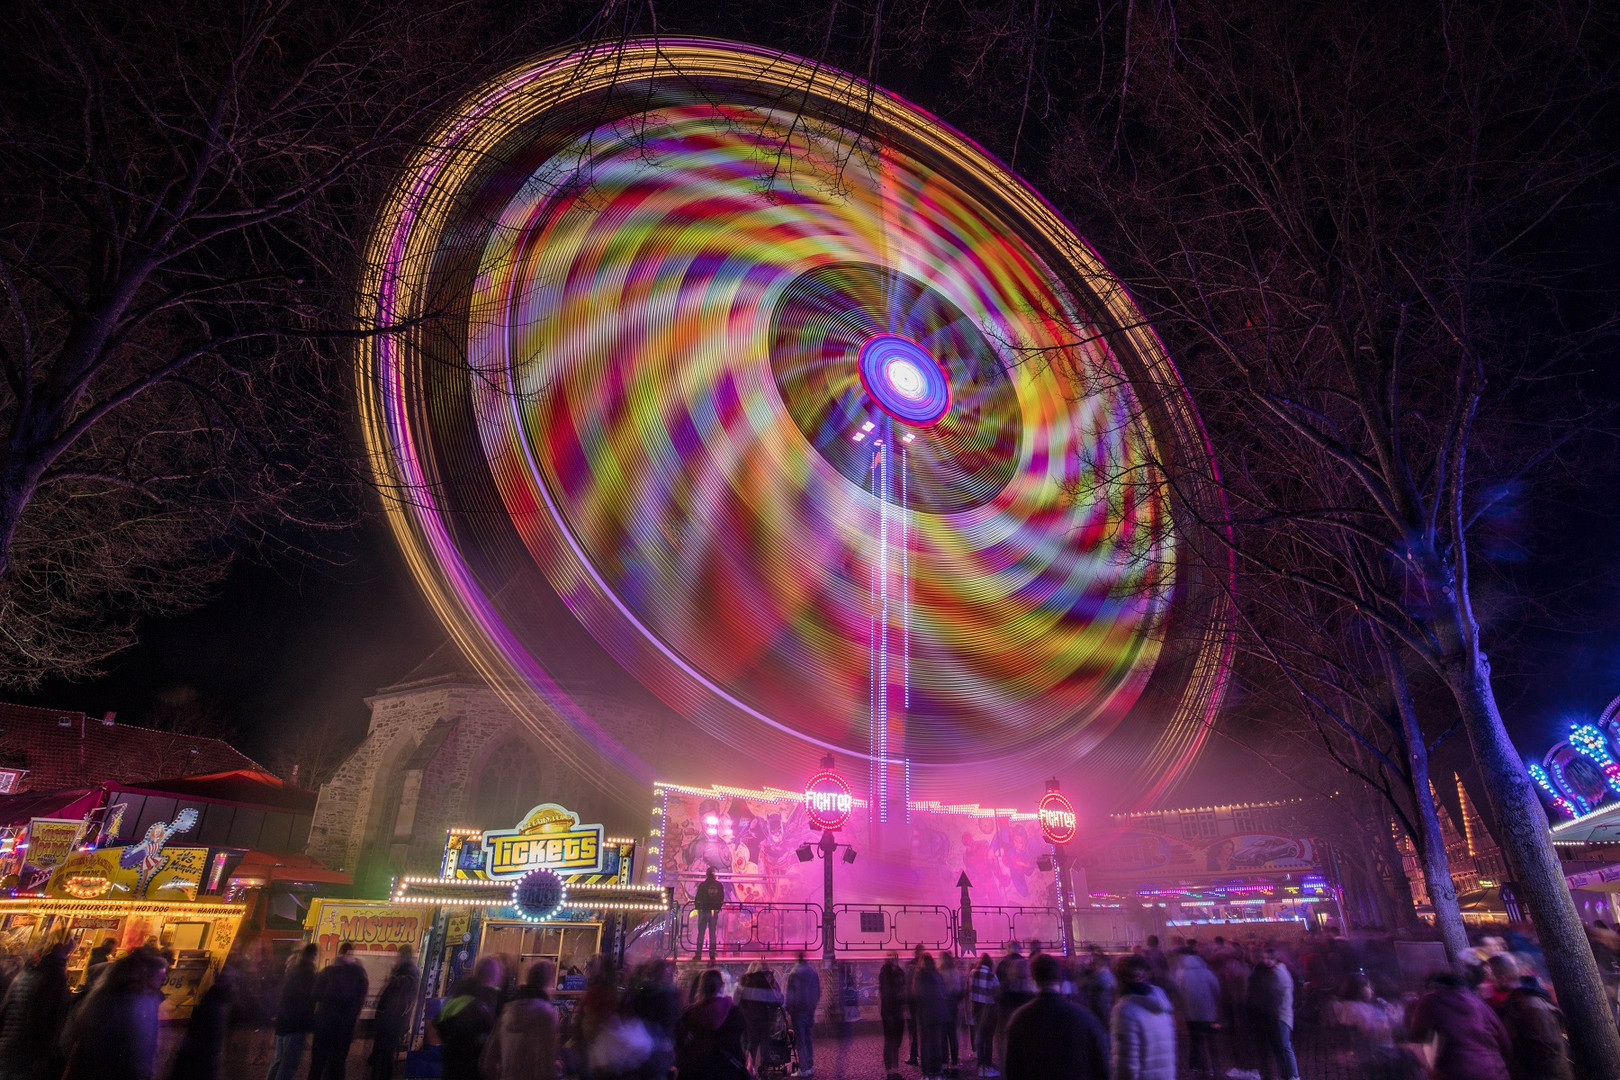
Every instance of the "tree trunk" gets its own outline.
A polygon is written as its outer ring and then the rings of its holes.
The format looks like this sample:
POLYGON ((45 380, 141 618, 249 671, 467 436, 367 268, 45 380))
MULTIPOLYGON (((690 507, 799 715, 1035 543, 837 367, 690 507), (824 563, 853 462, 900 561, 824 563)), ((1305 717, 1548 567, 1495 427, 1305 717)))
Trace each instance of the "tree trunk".
POLYGON ((1435 922, 1450 961, 1455 966, 1460 964, 1469 946, 1466 928, 1461 915, 1430 778, 1428 748, 1420 724, 1405 673, 1390 641, 1380 635, 1380 650, 1393 702, 1399 716, 1406 746, 1409 776, 1416 812, 1415 818, 1418 834, 1414 839, 1435 922))
POLYGON ((1410 934, 1418 930, 1419 925, 1409 881, 1406 875, 1402 858, 1396 845, 1392 824, 1386 820, 1381 823, 1373 851, 1377 863, 1381 892, 1391 908, 1390 930, 1410 934))
POLYGON ((1491 686, 1488 659, 1476 648, 1467 650, 1467 660, 1448 671, 1448 682, 1456 700, 1499 827, 1503 851, 1519 894, 1536 930, 1549 973, 1568 1024, 1570 1044, 1583 1075, 1594 1080, 1620 1079, 1620 1036, 1599 971, 1550 838, 1546 818, 1517 751, 1504 729, 1491 686))

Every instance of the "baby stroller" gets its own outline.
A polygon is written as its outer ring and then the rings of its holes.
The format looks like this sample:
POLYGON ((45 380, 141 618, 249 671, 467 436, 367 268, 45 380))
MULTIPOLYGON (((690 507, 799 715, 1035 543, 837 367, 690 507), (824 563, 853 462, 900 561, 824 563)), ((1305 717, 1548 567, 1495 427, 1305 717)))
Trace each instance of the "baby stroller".
POLYGON ((785 1007, 778 1006, 774 1012, 761 1049, 758 1073, 759 1080, 789 1076, 798 1069, 798 1051, 789 1015, 785 1007))

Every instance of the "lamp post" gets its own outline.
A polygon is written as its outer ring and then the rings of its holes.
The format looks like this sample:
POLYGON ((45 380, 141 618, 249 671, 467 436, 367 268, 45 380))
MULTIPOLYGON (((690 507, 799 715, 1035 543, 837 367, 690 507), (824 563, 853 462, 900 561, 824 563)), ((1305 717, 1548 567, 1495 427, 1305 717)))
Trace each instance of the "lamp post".
POLYGON ((821 762, 821 771, 811 778, 805 789, 805 806, 811 824, 823 830, 819 841, 813 846, 808 842, 802 843, 795 853, 801 862, 808 862, 819 854, 824 863, 823 930, 823 964, 830 966, 835 959, 834 935, 835 931, 833 857, 840 848, 844 849, 843 859, 847 863, 855 862, 856 852, 851 845, 837 843, 834 831, 847 824, 853 808, 853 797, 848 784, 835 770, 833 757, 829 753, 821 762))
POLYGON ((1073 804, 1059 791, 1059 782, 1054 778, 1047 782, 1046 791, 1039 804, 1038 816, 1043 836, 1051 846, 1051 858, 1056 871, 1056 876, 1061 932, 1064 954, 1070 957, 1074 956, 1074 937, 1071 868, 1074 860, 1067 847, 1077 832, 1077 817, 1073 804))

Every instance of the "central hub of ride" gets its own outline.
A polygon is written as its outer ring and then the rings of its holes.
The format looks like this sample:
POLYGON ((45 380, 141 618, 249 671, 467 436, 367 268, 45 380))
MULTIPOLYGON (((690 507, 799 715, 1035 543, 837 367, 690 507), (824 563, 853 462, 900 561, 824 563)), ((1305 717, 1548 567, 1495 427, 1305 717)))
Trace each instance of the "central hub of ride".
POLYGON ((862 344, 857 358, 861 382, 871 400, 886 414, 905 424, 926 427, 938 423, 951 409, 951 392, 948 377, 940 363, 914 340, 897 334, 885 333, 872 336, 862 344))

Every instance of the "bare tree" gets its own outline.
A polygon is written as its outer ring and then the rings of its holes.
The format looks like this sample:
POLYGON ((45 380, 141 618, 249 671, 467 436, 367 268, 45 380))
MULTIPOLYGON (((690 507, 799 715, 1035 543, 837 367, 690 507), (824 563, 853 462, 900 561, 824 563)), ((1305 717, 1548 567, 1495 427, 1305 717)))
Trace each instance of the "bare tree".
POLYGON ((1604 328, 1572 326, 1559 276, 1560 230, 1579 226, 1586 201, 1613 172, 1613 13, 1577 4, 1419 7, 1325 4, 1279 8, 1254 2, 1136 9, 1129 50, 1087 122, 1075 123, 1054 174, 1179 358, 1224 460, 1230 519, 1209 523, 1211 536, 1230 537, 1239 574, 1280 575, 1391 647, 1391 677, 1412 657, 1444 686, 1477 762, 1514 880, 1536 927, 1578 1051, 1590 1075, 1620 1076, 1620 1037, 1547 832, 1544 814, 1500 719, 1476 600, 1471 532, 1509 484, 1545 465, 1592 416, 1566 376, 1604 328))
POLYGON ((296 5, 284 0, 98 5, 21 0, 7 13, 0 109, 0 563, 0 683, 29 684, 51 674, 85 674, 130 642, 137 618, 185 609, 205 599, 243 543, 279 551, 355 518, 361 473, 351 449, 344 348, 357 249, 386 176, 443 103, 524 39, 521 26, 496 26, 473 4, 375 3, 296 5))
POLYGON ((301 788, 317 790, 330 779, 364 737, 364 728, 357 731, 329 710, 319 715, 302 720, 277 733, 277 740, 269 755, 268 766, 277 776, 301 788))

